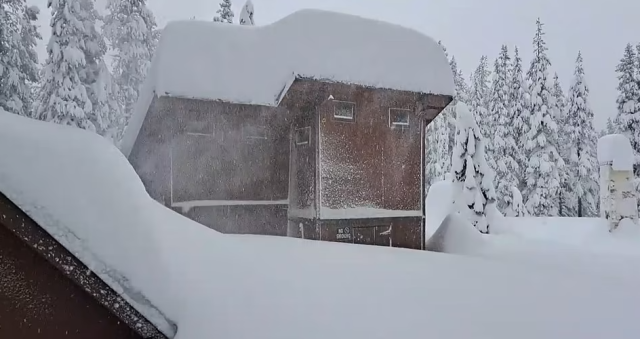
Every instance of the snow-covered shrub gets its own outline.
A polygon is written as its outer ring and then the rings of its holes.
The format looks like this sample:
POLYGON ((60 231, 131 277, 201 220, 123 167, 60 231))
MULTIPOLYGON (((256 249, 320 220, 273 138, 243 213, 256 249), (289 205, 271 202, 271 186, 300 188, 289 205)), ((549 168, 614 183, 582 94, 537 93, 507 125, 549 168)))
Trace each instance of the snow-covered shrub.
POLYGON ((491 210, 496 201, 496 195, 493 180, 493 174, 486 161, 484 139, 473 115, 464 103, 456 104, 457 112, 455 145, 452 156, 452 174, 454 182, 454 200, 455 208, 477 228, 481 233, 489 233, 490 227, 490 221, 487 217, 487 211, 491 210))
POLYGON ((509 199, 509 203, 505 210, 505 216, 510 217, 523 217, 528 216, 528 214, 525 206, 523 200, 520 190, 517 187, 513 186, 511 188, 511 193, 509 199))

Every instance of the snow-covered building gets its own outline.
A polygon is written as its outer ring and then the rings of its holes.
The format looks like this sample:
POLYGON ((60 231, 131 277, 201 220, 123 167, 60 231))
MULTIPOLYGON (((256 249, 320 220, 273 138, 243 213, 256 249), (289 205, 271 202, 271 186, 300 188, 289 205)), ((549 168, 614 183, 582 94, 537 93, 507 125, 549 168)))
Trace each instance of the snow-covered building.
POLYGON ((164 30, 138 105, 124 139, 122 148, 153 198, 203 224, 225 233, 248 233, 297 236, 315 239, 420 247, 424 228, 423 173, 423 153, 425 127, 452 99, 454 88, 451 71, 443 49, 432 39, 412 29, 350 15, 314 10, 302 10, 269 25, 260 27, 189 21, 169 23, 164 30))
POLYGON ((607 219, 610 225, 610 230, 616 229, 621 221, 626 218, 632 220, 637 223, 638 215, 637 200, 633 169, 634 163, 634 152, 628 138, 620 134, 612 134, 601 137, 598 142, 597 151, 598 160, 600 168, 600 203, 601 217, 607 219))

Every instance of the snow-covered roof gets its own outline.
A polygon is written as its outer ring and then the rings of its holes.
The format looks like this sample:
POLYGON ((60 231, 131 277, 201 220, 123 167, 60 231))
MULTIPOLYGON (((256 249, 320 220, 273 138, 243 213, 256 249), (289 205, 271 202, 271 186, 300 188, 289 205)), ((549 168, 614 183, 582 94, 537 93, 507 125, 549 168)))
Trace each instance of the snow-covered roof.
MULTIPOLYGON (((426 328, 430 336, 441 338, 537 339, 542 338, 638 338, 640 334, 637 316, 640 312, 637 269, 618 276, 602 276, 583 270, 571 271, 545 268, 544 262, 511 264, 471 257, 276 237, 223 235, 171 211, 150 198, 132 167, 118 150, 97 135, 85 131, 0 113, 0 190, 117 291, 126 296, 131 303, 172 339, 175 333, 171 324, 176 323, 178 339, 225 338, 254 338, 269 339, 298 338, 317 339, 424 338, 426 328), (372 319, 378 319, 394 326, 372 326, 372 319), (615 310, 615 316, 602 316, 611 310, 615 310)), ((491 251, 490 260, 506 255, 491 251)))
POLYGON ((614 170, 624 171, 627 170, 633 170, 634 156, 634 152, 631 146, 629 139, 625 136, 621 134, 610 134, 602 137, 598 140, 597 149, 597 154, 599 165, 611 165, 614 170))
POLYGON ((276 105, 278 95, 294 75, 378 87, 418 92, 453 95, 454 88, 451 70, 443 50, 433 39, 416 31, 396 25, 350 15, 316 10, 303 10, 294 13, 270 25, 258 27, 249 27, 211 22, 181 21, 169 23, 164 29, 157 51, 155 74, 155 90, 158 95, 168 95, 264 105, 276 105))
POLYGON ((136 108, 123 149, 125 154, 134 141, 152 97, 151 92, 162 95, 274 106, 296 76, 383 88, 448 95, 455 94, 452 73, 443 49, 432 38, 409 28, 362 17, 319 10, 301 10, 267 26, 245 26, 192 20, 172 22, 165 27, 140 99, 144 103, 136 108))

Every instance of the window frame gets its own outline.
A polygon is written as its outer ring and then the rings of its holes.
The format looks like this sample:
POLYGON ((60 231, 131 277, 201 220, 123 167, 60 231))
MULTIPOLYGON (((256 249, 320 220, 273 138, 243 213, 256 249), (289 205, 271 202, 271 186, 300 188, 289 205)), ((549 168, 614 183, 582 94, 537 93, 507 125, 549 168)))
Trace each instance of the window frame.
POLYGON ((388 112, 389 126, 390 128, 395 129, 408 129, 411 125, 411 116, 412 110, 408 109, 400 108, 392 108, 390 107, 388 112), (405 112, 407 120, 405 124, 405 122, 401 122, 395 121, 391 116, 395 117, 394 112, 405 112))
POLYGON ((306 127, 302 127, 296 128, 294 130, 294 142, 295 146, 306 146, 310 145, 311 133, 311 127, 309 126, 304 126, 306 127), (302 131, 306 131, 306 140, 304 141, 299 141, 299 136, 302 131))
POLYGON ((264 140, 269 140, 268 130, 266 125, 245 125, 242 129, 242 136, 243 140, 251 141, 264 140), (250 128, 255 129, 257 129, 263 132, 263 136, 257 135, 251 135, 246 131, 250 128))
POLYGON ((333 100, 334 103, 333 108, 333 120, 341 122, 350 122, 352 123, 356 121, 356 103, 354 102, 338 100, 333 100), (337 113, 338 109, 338 105, 346 105, 344 104, 350 105, 352 113, 350 117, 343 115, 338 115, 337 113))

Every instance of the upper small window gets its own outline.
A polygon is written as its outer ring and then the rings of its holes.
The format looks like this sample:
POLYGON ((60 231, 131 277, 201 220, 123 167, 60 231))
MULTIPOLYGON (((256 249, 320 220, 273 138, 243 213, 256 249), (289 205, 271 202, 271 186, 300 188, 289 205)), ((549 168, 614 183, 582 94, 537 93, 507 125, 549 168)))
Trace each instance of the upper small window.
POLYGON ((185 130, 184 130, 187 135, 198 136, 214 136, 213 128, 212 124, 207 121, 202 121, 195 119, 194 120, 190 120, 186 122, 185 126, 185 130))
POLYGON ((298 146, 308 145, 310 141, 310 127, 305 127, 301 128, 296 128, 295 131, 295 144, 298 146))
POLYGON ((334 118, 341 120, 352 121, 355 119, 355 103, 350 102, 338 101, 334 101, 335 105, 334 106, 334 118))
POLYGON ((267 132, 267 130, 265 126, 260 126, 253 125, 249 126, 245 126, 243 129, 243 134, 244 138, 252 140, 264 140, 268 139, 267 132))
POLYGON ((390 127, 394 127, 405 128, 410 125, 410 115, 411 111, 407 109, 397 109, 391 108, 389 111, 389 121, 390 127))

